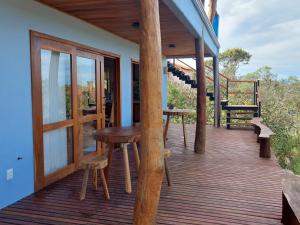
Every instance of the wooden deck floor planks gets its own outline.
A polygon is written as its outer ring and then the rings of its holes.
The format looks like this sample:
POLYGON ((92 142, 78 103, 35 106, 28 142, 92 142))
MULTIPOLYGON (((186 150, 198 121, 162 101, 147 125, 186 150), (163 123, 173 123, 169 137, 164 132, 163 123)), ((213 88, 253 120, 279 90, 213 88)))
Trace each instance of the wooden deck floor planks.
MULTIPOLYGON (((172 179, 172 187, 167 187, 165 179, 162 186, 160 203, 157 220, 158 224, 269 224, 280 224, 281 214, 281 179, 282 171, 277 164, 274 158, 268 160, 259 158, 259 146, 256 142, 256 135, 250 131, 217 129, 212 127, 207 127, 207 149, 204 155, 193 154, 194 125, 187 125, 188 137, 188 148, 184 149, 182 130, 180 126, 172 125, 169 131, 167 146, 172 150, 172 155, 168 161, 172 179)), ((90 182, 87 191, 86 200, 79 202, 79 193, 81 185, 82 175, 81 171, 75 173, 37 193, 30 196, 0 211, 0 224, 131 224, 134 206, 137 177, 133 157, 130 157, 131 165, 133 193, 129 195, 125 193, 123 176, 121 152, 114 153, 112 173, 109 182, 109 188, 112 200, 105 201, 101 187, 95 192, 90 182)))

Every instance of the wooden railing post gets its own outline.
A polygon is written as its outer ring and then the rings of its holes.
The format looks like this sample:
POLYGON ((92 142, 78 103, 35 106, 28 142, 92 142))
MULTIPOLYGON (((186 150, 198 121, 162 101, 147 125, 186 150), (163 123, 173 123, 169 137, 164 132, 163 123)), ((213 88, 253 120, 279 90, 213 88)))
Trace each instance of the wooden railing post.
POLYGON ((213 21, 217 11, 217 0, 209 0, 208 3, 208 10, 207 15, 211 23, 213 23, 213 21))
POLYGON ((220 127, 221 107, 220 109, 221 102, 220 89, 219 72, 219 61, 217 56, 213 57, 213 66, 214 84, 214 126, 216 127, 220 127))
POLYGON ((226 78, 226 93, 227 101, 229 101, 229 80, 230 79, 226 78))
POLYGON ((162 154, 163 146, 162 95, 161 91, 162 75, 162 60, 161 39, 159 13, 159 5, 158 0, 140 0, 140 6, 141 34, 140 41, 140 59, 141 85, 141 129, 142 133, 141 142, 141 160, 140 164, 134 214, 134 224, 141 225, 156 224, 156 214, 159 203, 161 184, 163 176, 163 159, 162 154))
POLYGON ((206 90, 205 77, 204 56, 204 42, 203 38, 195 39, 195 46, 196 62, 196 66, 197 88, 197 110, 196 131, 195 138, 194 151, 197 153, 204 153, 205 151, 206 135, 206 90))

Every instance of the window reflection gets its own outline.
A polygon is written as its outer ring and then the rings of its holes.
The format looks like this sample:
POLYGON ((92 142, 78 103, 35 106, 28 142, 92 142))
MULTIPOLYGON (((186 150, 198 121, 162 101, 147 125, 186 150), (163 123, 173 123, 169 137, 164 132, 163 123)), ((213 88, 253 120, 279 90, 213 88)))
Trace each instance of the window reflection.
POLYGON ((97 114, 96 113, 96 65, 95 60, 82 57, 77 57, 77 76, 79 107, 79 115, 97 114))
POLYGON ((83 151, 84 155, 88 154, 92 152, 96 152, 96 142, 94 138, 94 134, 96 131, 97 124, 96 121, 93 121, 82 124, 81 127, 80 135, 83 151))

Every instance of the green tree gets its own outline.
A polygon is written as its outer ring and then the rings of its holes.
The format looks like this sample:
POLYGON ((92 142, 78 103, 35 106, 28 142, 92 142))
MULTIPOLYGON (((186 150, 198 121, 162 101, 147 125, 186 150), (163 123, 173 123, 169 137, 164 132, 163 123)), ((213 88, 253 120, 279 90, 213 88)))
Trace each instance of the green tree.
POLYGON ((236 78, 237 72, 241 64, 242 65, 248 64, 252 56, 249 52, 240 48, 232 48, 226 50, 219 55, 219 61, 221 69, 223 74, 231 78, 236 78))
POLYGON ((261 68, 254 72, 241 77, 241 79, 259 79, 260 81, 259 96, 262 103, 262 117, 266 125, 271 128, 275 135, 272 137, 272 148, 276 155, 279 162, 282 167, 293 170, 295 173, 300 174, 300 106, 300 82, 297 77, 290 76, 287 79, 279 80, 277 75, 273 73, 271 68, 266 66, 261 68))

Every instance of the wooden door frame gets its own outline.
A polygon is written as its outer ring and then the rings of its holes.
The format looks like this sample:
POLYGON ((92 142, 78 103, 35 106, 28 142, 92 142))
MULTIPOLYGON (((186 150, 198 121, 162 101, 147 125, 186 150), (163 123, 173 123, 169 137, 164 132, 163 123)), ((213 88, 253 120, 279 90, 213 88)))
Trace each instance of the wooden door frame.
MULTIPOLYGON (((97 80, 97 85, 101 85, 97 89, 97 109, 97 113, 104 112, 103 103, 100 107, 100 103, 104 96, 104 57, 108 57, 116 59, 116 73, 120 87, 120 56, 116 54, 92 48, 87 46, 38 32, 30 30, 30 50, 31 66, 32 88, 32 108, 33 130, 34 154, 34 160, 35 192, 58 180, 74 172, 79 168, 81 159, 78 146, 79 136, 80 122, 73 118, 78 118, 77 111, 77 100, 73 99, 75 96, 77 99, 77 62, 76 57, 78 52, 81 51, 97 55, 97 63, 102 60, 103 64, 96 63, 96 66, 101 76, 97 80), (71 82, 72 88, 71 92, 72 98, 72 118, 68 120, 54 124, 47 125, 43 125, 42 106, 42 95, 41 78, 41 55, 40 57, 41 42, 50 44, 47 49, 61 51, 70 54, 71 72, 71 82), (55 172, 49 175, 45 178, 43 164, 41 160, 44 160, 43 151, 39 150, 43 148, 43 135, 44 131, 54 129, 56 126, 73 127, 73 150, 74 154, 73 159, 73 163, 67 166, 63 169, 55 172), (52 43, 57 43, 60 47, 50 47, 52 43)), ((117 95, 118 107, 118 118, 121 118, 121 100, 120 95, 121 91, 119 90, 117 95)), ((105 126, 105 115, 104 118, 96 118, 97 123, 97 127, 105 126)), ((100 154, 99 147, 97 147, 97 153, 100 154)), ((117 121, 121 124, 121 120, 117 121)))
POLYGON ((121 108, 122 103, 121 98, 121 90, 122 92, 121 86, 120 67, 120 57, 111 56, 105 55, 104 58, 105 61, 105 58, 109 58, 115 60, 115 69, 114 80, 115 80, 113 88, 115 91, 115 95, 114 93, 115 98, 113 100, 116 107, 115 116, 115 118, 114 118, 116 122, 115 122, 117 127, 121 127, 122 123, 121 111, 122 107, 121 108))
MULTIPOLYGON (((101 104, 103 97, 103 81, 104 73, 103 69, 104 65, 104 57, 97 54, 84 51, 80 50, 77 50, 74 55, 75 60, 77 64, 77 57, 83 57, 81 58, 91 59, 95 61, 95 72, 96 78, 95 76, 96 88, 96 114, 86 115, 77 115, 78 129, 75 130, 80 133, 81 126, 86 123, 96 121, 97 129, 103 127, 103 122, 105 119, 105 112, 103 108, 103 102, 101 106, 101 104), (98 116, 101 115, 101 117, 98 116)), ((101 153, 102 149, 101 143, 96 142, 96 152, 92 152, 86 155, 83 155, 83 151, 78 151, 78 155, 79 159, 76 163, 77 167, 79 166, 81 160, 86 157, 92 157, 97 155, 101 153)), ((78 83, 76 82, 74 87, 76 90, 74 95, 78 100, 78 86, 77 88, 78 83)), ((78 147, 82 147, 80 140, 76 140, 78 147)), ((78 105, 74 110, 78 113, 78 105)), ((76 70, 76 76, 71 76, 78 78, 78 74, 76 70)), ((74 66, 77 71, 78 65, 74 65, 74 66)), ((78 101, 76 100, 72 102, 78 103, 78 101)), ((76 136, 80 138, 80 135, 76 136)))
POLYGON ((131 59, 131 71, 132 69, 131 74, 131 109, 132 113, 131 117, 132 121, 132 124, 134 124, 133 117, 134 110, 133 93, 133 71, 134 73, 133 68, 133 64, 137 64, 140 65, 140 64, 139 60, 133 59, 131 59))

